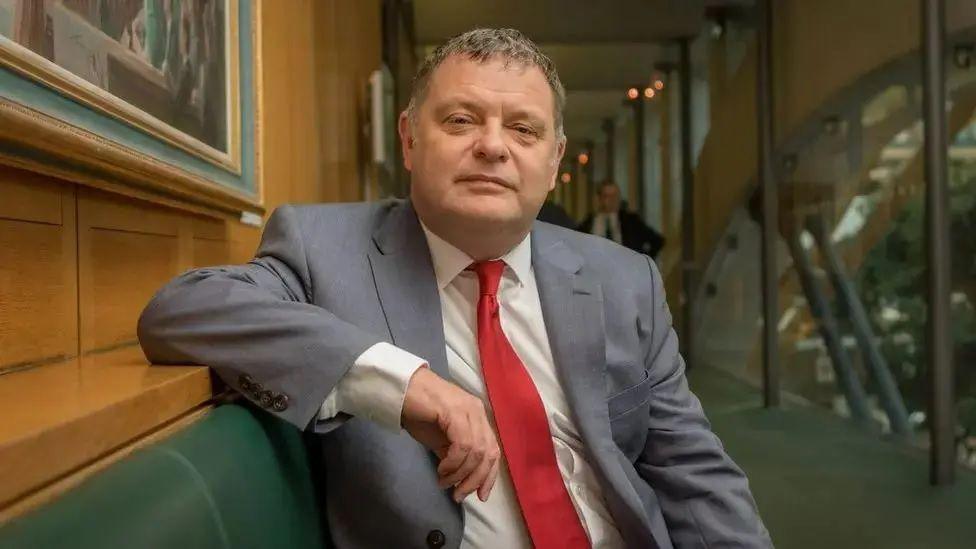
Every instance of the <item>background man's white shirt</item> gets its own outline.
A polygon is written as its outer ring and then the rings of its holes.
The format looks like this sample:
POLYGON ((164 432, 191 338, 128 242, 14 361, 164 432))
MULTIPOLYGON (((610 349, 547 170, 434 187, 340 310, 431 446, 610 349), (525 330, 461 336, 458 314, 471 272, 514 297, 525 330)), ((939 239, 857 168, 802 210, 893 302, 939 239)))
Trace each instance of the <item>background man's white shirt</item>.
POLYGON ((612 213, 597 213, 594 218, 591 230, 591 234, 598 236, 609 238, 618 244, 622 244, 622 235, 620 225, 619 215, 616 211, 612 213), (607 231, 609 226, 609 237, 607 231))

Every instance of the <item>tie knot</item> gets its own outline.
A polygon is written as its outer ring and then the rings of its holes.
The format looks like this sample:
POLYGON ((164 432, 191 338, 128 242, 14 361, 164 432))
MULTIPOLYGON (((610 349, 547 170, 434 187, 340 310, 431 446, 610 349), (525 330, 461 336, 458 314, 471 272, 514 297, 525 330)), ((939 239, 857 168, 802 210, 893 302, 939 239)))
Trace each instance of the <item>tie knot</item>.
POLYGON ((468 268, 476 273, 479 279, 480 294, 483 295, 497 296, 500 279, 506 264, 500 260, 494 260, 492 261, 482 261, 474 263, 468 268))

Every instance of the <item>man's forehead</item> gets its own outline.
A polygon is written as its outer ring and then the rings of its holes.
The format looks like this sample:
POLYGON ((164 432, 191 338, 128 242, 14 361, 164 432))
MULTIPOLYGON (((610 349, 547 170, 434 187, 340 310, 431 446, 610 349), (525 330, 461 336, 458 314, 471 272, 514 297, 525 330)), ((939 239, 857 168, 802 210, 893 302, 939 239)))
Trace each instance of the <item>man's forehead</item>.
POLYGON ((445 59, 431 74, 429 93, 440 95, 449 95, 460 92, 466 87, 473 87, 505 93, 537 93, 551 104, 553 100, 552 93, 544 74, 537 66, 517 60, 507 59, 500 55, 496 55, 486 60, 473 59, 466 55, 454 54, 445 59))

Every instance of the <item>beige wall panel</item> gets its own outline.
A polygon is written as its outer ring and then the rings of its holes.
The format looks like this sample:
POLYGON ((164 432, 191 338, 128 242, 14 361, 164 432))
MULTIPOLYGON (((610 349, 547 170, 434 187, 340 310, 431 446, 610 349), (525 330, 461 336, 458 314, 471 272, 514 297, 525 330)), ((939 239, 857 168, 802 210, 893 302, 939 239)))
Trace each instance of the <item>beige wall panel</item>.
POLYGON ((362 164, 366 154, 361 134, 367 100, 367 82, 372 71, 379 68, 381 60, 381 36, 380 3, 375 1, 352 2, 326 1, 315 4, 317 96, 321 121, 325 124, 321 129, 321 190, 324 201, 354 201, 362 199, 362 164))
POLYGON ((79 210, 81 226, 88 228, 147 233, 174 236, 178 235, 179 215, 176 210, 154 205, 150 203, 97 191, 83 189, 79 190, 79 210))
POLYGON ((203 238, 213 240, 228 240, 229 226, 233 222, 202 217, 194 216, 187 216, 187 222, 192 230, 193 238, 203 238))
POLYGON ((188 218, 172 210, 81 188, 78 202, 79 296, 80 339, 82 352, 105 349, 135 341, 136 322, 142 309, 157 289, 192 263, 187 251, 191 246, 181 245, 181 237, 186 243, 188 231, 180 231, 180 221, 188 218))
POLYGON ((235 264, 245 263, 253 258, 259 244, 261 235, 261 229, 235 223, 228 226, 229 244, 229 262, 235 264))
POLYGON ((189 216, 184 220, 180 222, 181 228, 190 234, 184 237, 189 240, 189 267, 224 265, 230 263, 231 251, 231 243, 229 239, 229 226, 232 222, 193 216, 189 216))
POLYGON ((82 311, 83 351, 103 349, 134 341, 138 316, 155 291, 178 273, 178 239, 172 236, 93 229, 85 236, 89 241, 90 256, 82 259, 81 269, 90 269, 91 277, 88 286, 82 286, 81 292, 90 292, 91 311, 82 311))
POLYGON ((48 177, 0 165, 0 218, 39 222, 58 225, 62 224, 62 196, 67 186, 56 182, 48 177))
POLYGON ((198 238, 194 238, 192 242, 192 268, 200 267, 222 265, 227 265, 230 261, 230 249, 229 242, 220 240, 213 240, 198 238))
POLYGON ((291 27, 292 47, 288 51, 290 72, 295 80, 291 90, 292 100, 287 102, 289 116, 295 129, 291 153, 291 167, 293 171, 293 187, 288 202, 318 202, 323 200, 321 189, 322 183, 319 176, 320 164, 317 157, 320 146, 320 125, 329 122, 321 118, 316 97, 315 59, 315 38, 313 26, 314 0, 301 2, 301 18, 293 21, 291 27))
MULTIPOLYGON (((46 217, 64 219, 65 225, 0 219, 0 369, 33 364, 77 355, 78 346, 77 287, 74 187, 46 183, 37 187, 37 200, 32 199, 29 191, 21 194, 25 205, 42 205, 39 209, 24 208, 24 213, 46 213, 46 217), (60 211, 50 211, 48 205, 53 195, 60 211)), ((4 186, 2 190, 9 190, 12 186, 4 186)))
POLYGON ((294 84, 288 61, 288 51, 291 46, 289 19, 293 17, 297 2, 284 2, 272 9, 261 9, 262 25, 262 73, 263 107, 261 113, 263 131, 261 135, 264 164, 264 192, 266 209, 270 213, 290 195, 293 176, 290 169, 293 133, 290 120, 287 115, 288 91, 294 84))
POLYGON ((313 11, 321 5, 328 6, 333 2, 313 2, 302 0, 280 4, 273 10, 267 9, 262 12, 263 19, 264 109, 262 115, 264 125, 263 144, 265 167, 266 206, 269 212, 284 203, 321 201, 331 198, 322 195, 319 173, 322 161, 320 155, 321 125, 334 126, 338 121, 319 113, 317 60, 322 53, 317 45, 318 35, 331 35, 332 29, 313 28, 313 11))

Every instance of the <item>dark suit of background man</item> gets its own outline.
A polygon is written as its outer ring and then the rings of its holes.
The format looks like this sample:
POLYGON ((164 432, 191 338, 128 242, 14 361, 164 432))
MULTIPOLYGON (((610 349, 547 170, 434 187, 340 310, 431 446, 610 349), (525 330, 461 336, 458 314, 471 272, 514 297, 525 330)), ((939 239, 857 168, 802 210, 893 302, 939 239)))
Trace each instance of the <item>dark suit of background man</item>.
POLYGON ((653 258, 657 256, 664 244, 664 238, 660 233, 646 224, 638 214, 629 211, 622 205, 619 188, 614 182, 606 181, 599 186, 597 192, 597 211, 586 218, 579 227, 580 231, 607 238, 635 251, 646 254, 653 258))
POLYGON ((687 385, 659 274, 650 259, 608 241, 533 220, 554 182, 565 144, 561 118, 565 94, 550 60, 518 31, 481 29, 458 36, 431 54, 420 67, 409 108, 399 117, 404 162, 412 177, 410 200, 367 204, 283 206, 270 217, 255 259, 245 265, 198 269, 178 277, 155 296, 140 318, 139 338, 153 363, 204 363, 250 400, 298 428, 315 432, 325 463, 325 509, 332 543, 339 548, 577 548, 766 547, 770 545, 743 474, 724 452, 687 385))

